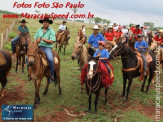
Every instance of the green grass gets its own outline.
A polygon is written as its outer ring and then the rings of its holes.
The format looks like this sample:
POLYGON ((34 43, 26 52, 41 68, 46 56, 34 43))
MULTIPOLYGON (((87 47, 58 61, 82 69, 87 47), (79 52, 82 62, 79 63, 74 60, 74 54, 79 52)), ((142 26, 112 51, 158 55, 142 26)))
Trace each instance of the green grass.
MULTIPOLYGON (((66 51, 66 55, 63 55, 63 50, 60 54, 61 60, 61 80, 62 96, 57 95, 59 94, 58 87, 55 87, 54 83, 49 86, 49 90, 46 96, 42 95, 46 85, 46 79, 44 78, 41 85, 40 90, 40 94, 41 100, 39 106, 34 111, 34 115, 35 119, 40 117, 49 116, 53 114, 57 111, 61 111, 65 115, 64 108, 68 109, 72 107, 75 108, 74 112, 78 113, 82 112, 86 110, 88 106, 88 97, 85 93, 81 94, 80 92, 80 72, 78 69, 77 61, 72 61, 71 56, 73 48, 73 43, 74 45, 77 35, 77 30, 84 24, 76 21, 74 27, 72 22, 67 22, 67 26, 70 30, 71 34, 70 45, 67 46, 66 51)), ((122 92, 123 82, 122 77, 121 66, 122 68, 121 60, 118 60, 117 63, 112 61, 114 67, 115 79, 111 89, 109 90, 108 94, 109 98, 109 102, 107 106, 104 106, 104 89, 101 90, 101 96, 99 97, 98 110, 98 114, 94 115, 93 113, 87 114, 84 116, 79 118, 77 117, 73 120, 74 122, 83 121, 90 121, 111 122, 119 115, 127 116, 119 120, 125 122, 133 122, 141 121, 143 122, 152 121, 151 119, 135 110, 130 109, 125 111, 123 109, 128 107, 128 104, 130 105, 129 107, 136 108, 140 103, 144 106, 148 106, 150 105, 154 106, 155 99, 154 94, 155 96, 155 89, 150 89, 148 94, 140 92, 142 82, 140 82, 136 79, 134 79, 131 89, 128 103, 124 103, 122 98, 120 96, 122 92)), ((24 81, 23 88, 22 92, 26 94, 23 101, 19 101, 13 102, 11 101, 7 104, 28 104, 32 105, 34 101, 34 94, 35 90, 34 85, 32 81, 27 81, 27 71, 25 66, 25 73, 23 76, 20 68, 17 75, 15 72, 15 63, 13 63, 13 67, 11 72, 14 76, 14 79, 12 78, 13 76, 9 77, 9 83, 6 88, 7 90, 12 91, 13 87, 18 87, 23 84, 16 82, 16 78, 19 78, 24 81)), ((38 28, 43 26, 36 20, 29 19, 27 25, 29 28, 32 40, 38 28)), ((49 26, 57 32, 59 24, 63 21, 55 20, 53 25, 49 26)), ((86 26, 86 33, 88 37, 93 32, 90 28, 94 26, 85 24, 86 26)), ((10 43, 4 45, 4 49, 11 50, 10 43)), ((92 113, 94 109, 94 94, 92 100, 92 113)), ((17 23, 14 28, 16 29, 17 23)), ((14 34, 16 32, 10 32, 14 34)), ((155 86, 152 83, 151 86, 155 86)))

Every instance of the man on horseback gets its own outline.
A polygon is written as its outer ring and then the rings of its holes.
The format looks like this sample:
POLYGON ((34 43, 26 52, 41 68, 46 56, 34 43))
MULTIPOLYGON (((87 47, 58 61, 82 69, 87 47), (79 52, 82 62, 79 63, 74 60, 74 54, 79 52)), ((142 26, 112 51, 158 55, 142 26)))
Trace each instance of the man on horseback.
MULTIPOLYGON (((62 23, 59 27, 59 30, 56 35, 57 41, 60 41, 61 40, 63 35, 64 35, 64 31, 66 30, 66 24, 67 22, 66 21, 62 21, 62 23)), ((68 45, 68 42, 67 43, 68 45)))
POLYGON ((53 21, 48 19, 49 18, 44 18, 43 20, 39 20, 40 23, 43 24, 43 27, 37 30, 37 31, 34 37, 36 42, 37 41, 40 39, 39 43, 38 41, 39 45, 38 43, 39 48, 41 48, 45 53, 49 63, 49 65, 51 76, 49 80, 50 83, 52 83, 52 81, 56 81, 54 79, 54 62, 52 50, 53 46, 53 43, 56 41, 55 34, 54 30, 49 27, 49 25, 53 23, 53 21))
POLYGON ((20 35, 23 34, 29 33, 28 27, 24 24, 29 23, 24 20, 26 19, 21 20, 23 21, 18 21, 22 24, 20 25, 19 25, 17 30, 19 30, 17 32, 18 36, 17 36, 13 39, 11 40, 11 44, 12 54, 14 54, 16 50, 16 48, 15 48, 20 38, 20 35))
POLYGON ((95 25, 93 28, 93 33, 94 34, 90 35, 88 42, 88 48, 93 48, 95 51, 99 48, 98 43, 100 40, 105 42, 105 40, 102 34, 99 33, 99 29, 98 25, 95 25))
POLYGON ((138 40, 135 44, 134 47, 136 51, 140 52, 143 60, 143 63, 144 75, 146 75, 147 67, 147 60, 146 62, 145 52, 146 52, 148 48, 148 44, 143 40, 143 35, 140 34, 137 36, 138 40))

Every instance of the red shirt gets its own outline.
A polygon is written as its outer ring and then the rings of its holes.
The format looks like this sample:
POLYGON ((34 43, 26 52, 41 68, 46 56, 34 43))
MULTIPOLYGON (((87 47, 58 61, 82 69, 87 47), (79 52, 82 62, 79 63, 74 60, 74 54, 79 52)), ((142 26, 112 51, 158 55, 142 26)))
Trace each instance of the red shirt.
POLYGON ((112 41, 113 41, 114 33, 111 33, 105 32, 105 35, 104 35, 107 40, 112 41))
POLYGON ((130 29, 134 34, 135 27, 131 27, 130 29))
POLYGON ((118 31, 115 32, 115 37, 118 38, 124 33, 121 31, 120 32, 118 31))
POLYGON ((137 35, 140 34, 141 34, 141 30, 139 29, 140 30, 135 29, 133 33, 137 35))
POLYGON ((163 43, 163 37, 161 38, 160 39, 158 35, 157 35, 152 39, 154 40, 160 43, 160 44, 163 43))

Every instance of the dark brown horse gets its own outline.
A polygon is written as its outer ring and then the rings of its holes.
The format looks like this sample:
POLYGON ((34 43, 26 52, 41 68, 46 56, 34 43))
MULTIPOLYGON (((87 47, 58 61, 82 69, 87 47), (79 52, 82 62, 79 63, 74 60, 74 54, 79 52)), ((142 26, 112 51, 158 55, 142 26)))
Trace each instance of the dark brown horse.
MULTIPOLYGON (((127 46, 125 42, 119 42, 112 50, 110 53, 110 57, 116 56, 120 56, 121 54, 122 64, 123 71, 122 69, 123 75, 123 90, 122 97, 125 97, 126 87, 127 80, 129 80, 127 90, 127 94, 125 100, 126 101, 128 100, 128 96, 130 91, 130 89, 132 82, 133 78, 140 76, 140 72, 139 71, 140 67, 141 66, 137 67, 137 62, 138 62, 135 52, 127 46), (124 70, 125 69, 126 69, 130 70, 128 71, 124 70), (131 70, 128 69, 132 69, 133 70, 131 70)), ((147 93, 148 92, 151 81, 152 80, 154 76, 154 72, 156 68, 155 65, 156 67, 155 61, 156 63, 156 57, 154 53, 150 50, 149 53, 151 56, 153 60, 149 64, 149 78, 147 87, 145 92, 147 93)), ((144 88, 147 77, 147 76, 148 75, 144 76, 144 80, 141 88, 141 91, 144 92, 144 88)))
MULTIPOLYGON (((95 113, 97 113, 97 108, 98 100, 101 88, 103 88, 103 85, 101 81, 101 75, 98 71, 98 59, 91 59, 88 64, 87 71, 88 72, 85 85, 86 85, 87 95, 89 95, 89 99, 88 100, 89 104, 88 111, 89 112, 91 111, 92 93, 95 93, 95 102, 94 100, 95 108, 95 113)), ((107 96, 108 88, 105 88, 105 104, 107 104, 107 96)))
POLYGON ((133 33, 130 37, 128 44, 130 48, 134 50, 134 46, 137 40, 137 36, 134 34, 133 33))
POLYGON ((16 56, 17 62, 16 63, 16 67, 15 71, 17 72, 18 66, 18 64, 22 65, 22 73, 24 73, 24 68, 25 60, 25 56, 27 52, 27 42, 29 41, 29 37, 30 37, 29 33, 24 34, 23 32, 20 36, 19 42, 18 43, 16 47, 16 56), (22 63, 21 61, 22 59, 22 63))
POLYGON ((7 82, 7 76, 9 72, 10 68, 11 70, 12 62, 11 56, 8 52, 1 50, 0 49, 1 57, 0 55, 0 59, 2 62, 2 57, 5 62, 4 63, 0 65, 0 82, 2 87, 0 93, 0 98, 3 97, 4 94, 3 94, 5 86, 6 86, 7 82))
MULTIPOLYGON (((29 68, 29 74, 33 81, 34 81, 35 89, 35 94, 34 107, 36 107, 36 106, 40 101, 39 89, 41 84, 41 82, 44 76, 45 77, 47 78, 47 84, 45 90, 43 94, 45 95, 48 91, 49 81, 48 81, 51 75, 50 74, 49 65, 45 66, 42 58, 43 51, 40 51, 42 50, 38 48, 38 43, 36 42, 34 43, 30 42, 28 48, 28 52, 27 52, 29 68)), ((60 78, 60 58, 58 54, 59 53, 57 53, 53 51, 53 54, 55 58, 54 57, 55 75, 54 73, 55 78, 54 80, 56 81, 59 87, 59 95, 61 95, 60 78)))
MULTIPOLYGON (((62 48, 64 44, 64 56, 65 54, 65 50, 68 43, 68 41, 70 38, 70 33, 69 29, 66 29, 63 33, 62 31, 63 35, 63 37, 61 34, 62 37, 61 36, 59 41, 58 39, 56 42, 56 52, 57 50, 57 46, 59 43, 59 48, 58 53, 61 52, 61 48, 62 48)), ((60 34, 58 35, 59 37, 60 35, 60 34)))

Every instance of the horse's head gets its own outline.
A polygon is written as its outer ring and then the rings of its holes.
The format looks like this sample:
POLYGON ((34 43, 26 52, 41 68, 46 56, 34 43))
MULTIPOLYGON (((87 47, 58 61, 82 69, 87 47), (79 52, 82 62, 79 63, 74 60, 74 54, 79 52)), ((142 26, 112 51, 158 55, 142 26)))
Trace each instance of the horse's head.
POLYGON ((66 28, 65 35, 66 33, 67 40, 71 39, 70 38, 70 33, 69 29, 66 28))
POLYGON ((116 46, 114 46, 110 52, 110 56, 112 59, 113 55, 115 57, 120 55, 125 51, 127 46, 126 47, 126 42, 122 40, 119 42, 118 42, 116 46))
POLYGON ((23 46, 25 46, 27 42, 29 39, 30 38, 28 33, 21 33, 20 37, 20 41, 23 46))
POLYGON ((38 43, 36 42, 30 42, 28 46, 27 57, 28 55, 28 63, 31 67, 32 64, 34 64, 36 56, 37 56, 38 52, 38 43))
POLYGON ((74 45, 74 47, 73 52, 71 57, 73 61, 75 58, 79 58, 78 57, 83 50, 83 43, 79 42, 76 42, 74 45))
POLYGON ((78 29, 78 36, 80 36, 84 33, 82 33, 82 29, 78 29))
POLYGON ((87 76, 88 80, 92 80, 93 76, 95 76, 97 72, 98 68, 98 59, 92 59, 88 62, 87 73, 88 71, 87 76))

